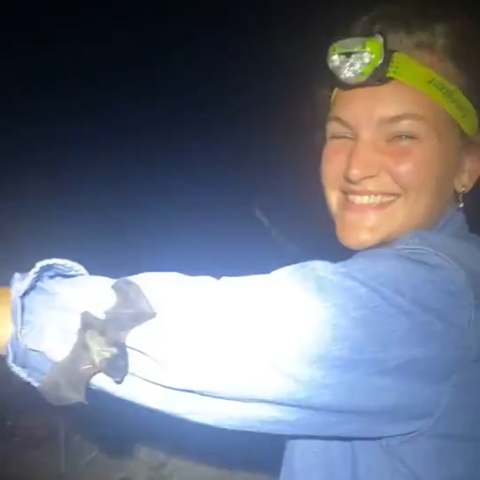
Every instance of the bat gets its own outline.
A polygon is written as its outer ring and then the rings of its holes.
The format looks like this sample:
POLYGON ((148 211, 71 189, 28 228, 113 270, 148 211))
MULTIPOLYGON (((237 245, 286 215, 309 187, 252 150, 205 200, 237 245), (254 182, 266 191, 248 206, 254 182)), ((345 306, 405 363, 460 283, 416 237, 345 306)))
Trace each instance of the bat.
POLYGON ((105 318, 101 319, 88 312, 81 312, 81 324, 77 334, 77 338, 69 354, 61 362, 55 362, 38 387, 40 394, 50 403, 57 406, 62 406, 77 403, 86 403, 86 393, 90 380, 99 373, 103 373, 112 379, 116 384, 121 384, 127 376, 129 368, 128 354, 125 342, 128 335, 134 328, 156 317, 156 313, 138 285, 132 281, 124 278, 115 282, 112 287, 116 295, 116 301, 112 308, 105 312, 105 318))

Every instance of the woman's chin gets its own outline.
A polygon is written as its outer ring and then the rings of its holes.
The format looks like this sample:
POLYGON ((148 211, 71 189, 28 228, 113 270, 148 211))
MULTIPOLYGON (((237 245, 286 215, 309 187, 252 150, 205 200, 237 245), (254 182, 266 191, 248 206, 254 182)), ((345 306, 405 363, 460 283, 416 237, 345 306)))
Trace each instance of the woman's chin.
POLYGON ((336 232, 337 238, 342 245, 350 250, 359 251, 375 247, 385 243, 384 238, 377 232, 370 230, 372 229, 353 228, 337 225, 336 232))

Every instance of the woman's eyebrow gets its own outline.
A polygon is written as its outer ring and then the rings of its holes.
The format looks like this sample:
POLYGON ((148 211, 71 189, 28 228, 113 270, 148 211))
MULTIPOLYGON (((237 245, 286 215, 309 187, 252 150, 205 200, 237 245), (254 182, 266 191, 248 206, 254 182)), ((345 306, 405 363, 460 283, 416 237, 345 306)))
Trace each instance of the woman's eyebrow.
POLYGON ((420 113, 414 112, 407 112, 395 115, 381 118, 379 123, 388 124, 393 124, 401 122, 407 120, 419 121, 424 123, 428 123, 426 117, 420 113))
MULTIPOLYGON (((426 117, 420 113, 416 112, 404 112, 404 113, 388 116, 381 117, 378 121, 379 124, 386 125, 391 125, 399 123, 403 121, 415 121, 425 123, 429 123, 426 117)), ((338 115, 330 114, 327 118, 326 125, 334 123, 339 125, 350 130, 353 130, 353 126, 346 120, 338 115)))
POLYGON ((336 123, 348 129, 352 130, 353 128, 347 121, 337 115, 334 115, 330 114, 327 118, 326 124, 332 123, 336 123))

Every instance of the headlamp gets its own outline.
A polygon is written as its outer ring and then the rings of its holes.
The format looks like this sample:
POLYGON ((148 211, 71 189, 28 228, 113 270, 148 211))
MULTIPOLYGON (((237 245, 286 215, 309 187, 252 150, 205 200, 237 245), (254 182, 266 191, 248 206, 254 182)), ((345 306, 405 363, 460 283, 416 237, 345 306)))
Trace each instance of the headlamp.
POLYGON ((354 37, 341 40, 331 45, 328 52, 327 63, 337 80, 339 89, 345 89, 381 85, 393 79, 398 80, 415 88, 427 95, 446 110, 468 136, 475 136, 478 132, 478 119, 476 111, 471 103, 458 88, 448 82, 445 78, 403 53, 386 48, 384 38, 378 34, 371 37, 354 37))

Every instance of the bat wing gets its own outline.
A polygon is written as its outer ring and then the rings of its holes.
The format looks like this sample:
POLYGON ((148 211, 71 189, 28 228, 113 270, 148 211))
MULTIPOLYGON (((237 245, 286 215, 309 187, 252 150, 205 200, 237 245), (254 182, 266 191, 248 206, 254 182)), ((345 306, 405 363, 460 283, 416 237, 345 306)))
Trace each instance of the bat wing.
POLYGON ((150 303, 141 289, 136 283, 126 278, 122 278, 115 282, 112 287, 116 295, 117 300, 111 309, 107 310, 105 316, 105 334, 111 341, 124 343, 128 334, 134 328, 154 318, 156 314, 150 303))
POLYGON ((83 312, 81 318, 81 326, 78 332, 76 341, 69 355, 61 361, 54 364, 37 389, 47 401, 55 405, 66 405, 76 403, 86 403, 86 391, 93 376, 99 373, 104 373, 119 384, 123 382, 128 373, 128 355, 125 343, 126 338, 132 329, 154 318, 156 314, 140 287, 135 283, 127 279, 120 279, 112 285, 117 298, 115 304, 105 314, 105 319, 101 319, 88 312, 83 312))
POLYGON ((58 406, 79 403, 86 403, 86 390, 92 377, 102 370, 92 362, 84 337, 84 332, 80 333, 72 349, 65 359, 54 364, 38 387, 40 394, 50 403, 58 406))

